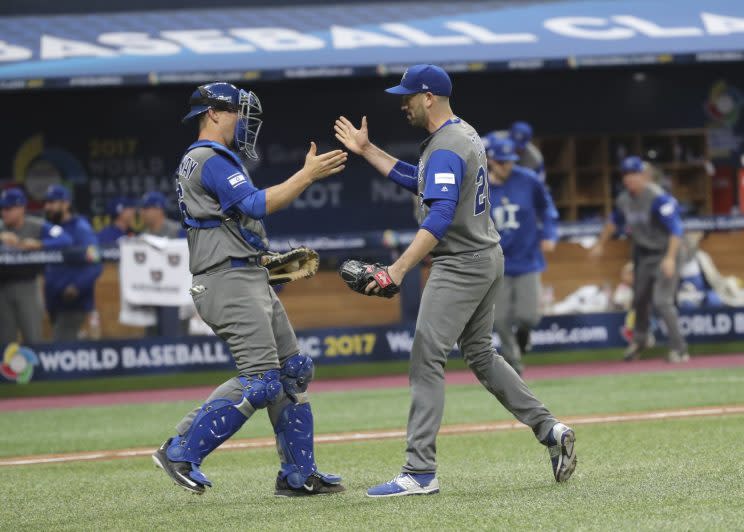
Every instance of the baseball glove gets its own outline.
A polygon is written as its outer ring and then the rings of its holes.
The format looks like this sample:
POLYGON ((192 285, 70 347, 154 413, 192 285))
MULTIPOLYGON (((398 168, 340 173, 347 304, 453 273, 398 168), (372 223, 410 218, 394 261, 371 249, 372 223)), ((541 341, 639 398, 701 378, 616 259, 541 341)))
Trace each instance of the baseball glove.
POLYGON ((285 253, 269 253, 261 257, 261 265, 269 271, 269 285, 275 285, 285 284, 293 281, 310 278, 317 273, 319 266, 319 255, 315 250, 305 247, 300 247, 291 250, 285 253))
POLYGON ((344 282, 354 291, 366 295, 374 295, 387 298, 391 298, 400 292, 400 287, 394 283, 388 273, 387 268, 377 263, 373 264, 366 263, 358 260, 346 260, 339 269, 339 273, 344 282), (366 293, 365 289, 369 283, 374 281, 380 289, 375 293, 366 293))

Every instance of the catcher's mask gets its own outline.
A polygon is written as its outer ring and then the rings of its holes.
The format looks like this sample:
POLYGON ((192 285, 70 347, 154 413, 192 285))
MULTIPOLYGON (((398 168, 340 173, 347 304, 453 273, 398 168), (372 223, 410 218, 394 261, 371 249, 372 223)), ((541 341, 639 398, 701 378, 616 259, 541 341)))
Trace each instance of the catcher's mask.
POLYGON ((247 92, 241 89, 239 92, 239 103, 238 118, 235 130, 235 144, 239 151, 248 158, 254 160, 259 159, 255 149, 259 132, 262 125, 262 120, 256 116, 262 114, 262 109, 260 101, 253 91, 247 92))
POLYGON ((258 159, 255 147, 262 122, 256 115, 260 115, 262 111, 261 103, 255 93, 239 89, 230 83, 222 82, 216 82, 200 86, 192 93, 189 103, 191 108, 189 113, 183 118, 183 123, 202 114, 210 108, 221 111, 225 111, 239 113, 234 133, 234 148, 249 159, 258 159))

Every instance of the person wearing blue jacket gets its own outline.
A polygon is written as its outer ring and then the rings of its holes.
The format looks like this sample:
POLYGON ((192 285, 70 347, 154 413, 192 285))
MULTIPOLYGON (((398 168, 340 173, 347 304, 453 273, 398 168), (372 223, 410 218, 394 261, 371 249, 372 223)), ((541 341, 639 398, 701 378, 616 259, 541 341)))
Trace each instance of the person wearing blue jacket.
MULTIPOLYGON (((40 287, 38 281, 44 266, 24 264, 0 266, 0 347, 17 340, 19 330, 24 343, 31 344, 40 342, 42 338, 42 319, 43 307, 40 287)), ((27 199, 20 187, 3 190, 0 196, 0 211, 2 215, 0 226, 0 251, 29 251, 59 249, 72 244, 72 238, 64 232, 60 226, 52 224, 40 218, 26 214, 27 199)))
MULTIPOLYGON (((45 292, 46 306, 53 328, 53 337, 55 341, 73 341, 77 339, 79 330, 88 315, 94 308, 94 296, 95 284, 102 271, 100 262, 84 264, 51 264, 47 266, 45 274, 45 292)), ((71 205, 71 195, 68 189, 60 185, 52 185, 47 189, 44 208, 47 220, 60 226, 72 238, 73 246, 88 250, 98 248, 98 239, 89 222, 83 217, 73 213, 71 205)))
POLYGON ((489 135, 484 143, 487 147, 489 190, 492 217, 501 237, 501 244, 505 259, 505 274, 496 298, 494 326, 501 340, 501 353, 520 376, 523 368, 521 360, 522 354, 529 349, 529 337, 531 329, 538 323, 541 317, 539 309, 541 274, 545 269, 544 252, 553 251, 557 238, 557 226, 558 214, 551 196, 537 174, 530 169, 514 164, 519 158, 513 140, 489 135))

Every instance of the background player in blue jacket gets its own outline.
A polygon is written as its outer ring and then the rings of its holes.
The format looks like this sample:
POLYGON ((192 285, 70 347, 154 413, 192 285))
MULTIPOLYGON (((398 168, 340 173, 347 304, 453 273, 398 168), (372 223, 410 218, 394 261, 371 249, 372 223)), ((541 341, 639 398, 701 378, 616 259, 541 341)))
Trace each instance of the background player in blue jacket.
POLYGON ((519 157, 514 144, 510 139, 489 135, 487 142, 488 172, 491 215, 501 236, 501 244, 505 259, 505 273, 496 297, 494 326, 502 342, 501 353, 518 373, 522 372, 521 356, 528 349, 530 331, 540 320, 539 304, 540 284, 540 274, 545 268, 544 251, 553 251, 557 237, 557 224, 558 214, 550 195, 535 172, 515 164, 519 157), (513 330, 516 325, 517 335, 513 330))
MULTIPOLYGON (((0 266, 0 346, 15 341, 19 330, 25 343, 41 342, 43 307, 38 279, 43 270, 43 266, 28 265, 0 266)), ((26 215, 27 199, 22 190, 15 188, 2 191, 0 195, 0 209, 2 213, 2 224, 0 224, 0 251, 13 251, 61 248, 72 244, 72 238, 64 232, 60 226, 52 224, 38 217, 26 215)))
MULTIPOLYGON (((84 264, 51 264, 47 266, 45 274, 45 296, 47 311, 53 326, 53 338, 58 341, 72 341, 77 339, 78 331, 88 315, 94 308, 94 294, 95 284, 102 271, 100 262, 84 264)), ((98 239, 87 219, 72 212, 70 191, 61 185, 52 185, 47 189, 44 208, 47 220, 60 226, 72 239, 72 246, 88 249, 98 247, 98 239)))
POLYGON ((109 214, 111 222, 98 233, 99 244, 103 246, 107 245, 114 244, 123 236, 131 236, 135 234, 133 228, 135 222, 136 210, 136 201, 130 198, 124 197, 117 197, 111 199, 107 207, 107 213, 109 214))

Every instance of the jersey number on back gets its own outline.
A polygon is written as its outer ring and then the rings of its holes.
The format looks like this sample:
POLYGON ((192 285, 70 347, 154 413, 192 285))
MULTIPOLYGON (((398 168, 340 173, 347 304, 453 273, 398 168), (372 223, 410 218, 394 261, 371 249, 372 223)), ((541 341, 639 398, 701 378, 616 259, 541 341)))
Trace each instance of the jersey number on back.
POLYGON ((477 216, 486 211, 486 200, 488 193, 488 189, 485 171, 483 167, 480 167, 476 177, 476 189, 474 211, 474 215, 477 216))
POLYGON ((188 210, 184 201, 184 196, 183 189, 181 184, 178 180, 176 188, 179 210, 181 213, 183 220, 190 219, 191 217, 188 212, 188 210))

